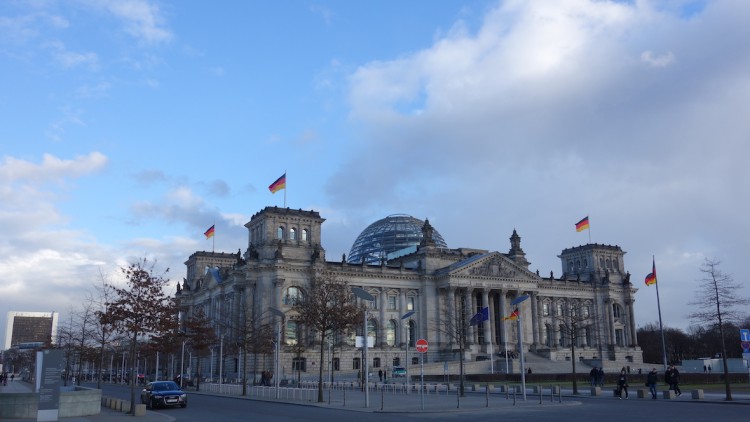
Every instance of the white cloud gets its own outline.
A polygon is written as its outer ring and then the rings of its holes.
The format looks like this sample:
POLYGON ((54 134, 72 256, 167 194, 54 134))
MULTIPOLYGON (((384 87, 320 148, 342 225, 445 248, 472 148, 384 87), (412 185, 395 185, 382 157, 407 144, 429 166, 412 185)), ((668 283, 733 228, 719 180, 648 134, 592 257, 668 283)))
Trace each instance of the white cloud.
POLYGON ((174 36, 172 32, 167 28, 160 7, 145 0, 109 0, 101 2, 99 1, 94 2, 124 22, 126 32, 135 38, 150 44, 155 44, 168 42, 172 40, 174 36))
POLYGON ((675 59, 674 55, 671 51, 661 55, 657 55, 650 51, 646 51, 641 54, 641 60, 651 66, 656 67, 665 67, 673 63, 674 63, 675 59))
MULTIPOLYGON (((735 252, 746 249, 746 239, 724 239, 717 231, 742 233, 750 231, 750 225, 741 213, 750 205, 743 194, 750 172, 744 162, 750 151, 750 124, 743 114, 750 106, 750 85, 747 81, 750 45, 725 41, 749 38, 750 30, 739 16, 750 17, 750 3, 735 1, 707 4, 706 9, 688 19, 647 2, 632 3, 578 0, 535 2, 516 0, 503 2, 487 14, 481 28, 472 34, 461 21, 427 48, 405 56, 363 64, 350 76, 349 95, 352 120, 365 130, 351 144, 349 161, 332 176, 327 189, 335 206, 354 220, 372 221, 393 212, 406 212, 421 218, 428 216, 451 246, 483 247, 504 251, 512 228, 518 228, 534 269, 560 274, 559 250, 588 241, 571 230, 572 224, 586 214, 591 214, 593 242, 617 243, 627 251, 628 268, 639 283, 655 253, 666 270, 662 287, 679 303, 685 303, 703 256, 720 256, 725 263, 745 260, 735 252), (482 221, 481 229, 466 221, 482 221)), ((651 293, 643 288, 638 297, 639 321, 654 321, 651 293)), ((684 324, 684 308, 666 310, 675 325, 684 324)))
POLYGON ((103 169, 108 162, 108 158, 100 152, 93 152, 84 156, 79 156, 71 160, 61 159, 50 154, 44 154, 42 162, 38 164, 8 156, 4 157, 0 166, 0 179, 3 185, 13 182, 22 182, 26 184, 36 184, 51 181, 60 181, 70 177, 79 177, 103 169))

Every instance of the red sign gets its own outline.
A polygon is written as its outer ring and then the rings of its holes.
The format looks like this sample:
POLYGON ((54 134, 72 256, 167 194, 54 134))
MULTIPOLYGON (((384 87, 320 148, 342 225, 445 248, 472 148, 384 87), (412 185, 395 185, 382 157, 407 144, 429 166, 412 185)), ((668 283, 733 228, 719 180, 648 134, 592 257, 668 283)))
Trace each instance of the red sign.
POLYGON ((428 344, 427 340, 423 339, 419 339, 416 343, 416 350, 420 353, 426 353, 428 349, 428 344))

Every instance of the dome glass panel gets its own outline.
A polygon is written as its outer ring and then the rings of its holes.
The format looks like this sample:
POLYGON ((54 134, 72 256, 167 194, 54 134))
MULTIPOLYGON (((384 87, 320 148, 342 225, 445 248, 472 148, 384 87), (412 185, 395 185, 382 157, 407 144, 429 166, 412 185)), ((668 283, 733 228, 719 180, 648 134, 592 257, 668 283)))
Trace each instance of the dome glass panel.
MULTIPOLYGON (((366 264, 379 264, 382 258, 388 258, 389 254, 409 248, 415 251, 423 237, 422 230, 425 221, 403 214, 389 216, 375 222, 362 231, 355 241, 348 256, 347 262, 354 264, 361 263, 363 258, 366 264)), ((438 232, 433 230, 433 239, 436 247, 447 248, 447 244, 438 232)))

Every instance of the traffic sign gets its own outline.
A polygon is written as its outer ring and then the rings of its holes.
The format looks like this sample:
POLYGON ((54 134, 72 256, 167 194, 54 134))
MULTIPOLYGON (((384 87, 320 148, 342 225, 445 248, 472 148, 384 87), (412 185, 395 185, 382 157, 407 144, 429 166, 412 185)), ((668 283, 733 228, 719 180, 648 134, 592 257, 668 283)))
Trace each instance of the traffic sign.
POLYGON ((746 352, 750 351, 750 342, 744 341, 742 341, 741 344, 741 348, 746 352))
POLYGON ((744 342, 750 341, 750 329, 740 329, 740 340, 744 342))
POLYGON ((416 350, 420 353, 426 353, 428 350, 428 344, 427 340, 423 339, 419 339, 416 343, 416 350))

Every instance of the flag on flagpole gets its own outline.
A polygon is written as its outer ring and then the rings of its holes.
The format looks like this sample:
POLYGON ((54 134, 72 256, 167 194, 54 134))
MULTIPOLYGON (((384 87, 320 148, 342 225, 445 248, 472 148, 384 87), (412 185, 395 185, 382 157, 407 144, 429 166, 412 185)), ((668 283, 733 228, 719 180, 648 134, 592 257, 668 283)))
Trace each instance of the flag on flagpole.
POLYGON ((271 193, 275 193, 280 190, 286 188, 286 173, 285 173, 281 176, 274 182, 268 187, 271 193))
POLYGON ((208 239, 214 236, 215 232, 215 225, 212 225, 209 229, 204 232, 206 239, 208 239))
POLYGON ((575 225, 577 232, 581 232, 582 231, 590 228, 589 223, 589 217, 587 216, 581 220, 575 224, 575 225))
POLYGON ((648 286, 653 285, 657 283, 657 279, 655 265, 655 260, 653 260, 652 263, 652 272, 648 274, 645 278, 645 284, 648 286))
POLYGON ((519 315, 519 311, 520 310, 516 309, 508 316, 507 317, 503 317, 503 321, 508 320, 517 320, 519 315))
POLYGON ((477 325, 484 321, 490 320, 489 319, 489 307, 484 307, 476 314, 471 318, 470 323, 471 326, 477 325))

